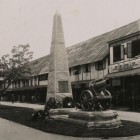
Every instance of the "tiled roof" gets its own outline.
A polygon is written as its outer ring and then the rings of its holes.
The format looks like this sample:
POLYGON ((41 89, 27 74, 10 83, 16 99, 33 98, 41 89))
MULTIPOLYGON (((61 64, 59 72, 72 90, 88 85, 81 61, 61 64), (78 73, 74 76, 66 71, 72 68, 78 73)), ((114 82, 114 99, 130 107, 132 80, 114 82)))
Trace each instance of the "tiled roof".
MULTIPOLYGON (((138 20, 122 27, 106 33, 90 39, 81 43, 74 45, 70 47, 66 48, 67 54, 68 59, 69 67, 72 67, 78 65, 94 62, 101 60, 109 53, 109 49, 108 42, 110 41, 124 37, 140 31, 140 20, 138 20)), ((48 72, 49 68, 49 55, 42 57, 31 62, 30 63, 31 68, 32 70, 32 75, 44 73, 48 72)))
POLYGON ((31 74, 34 75, 41 74, 45 73, 49 71, 49 55, 42 57, 38 59, 34 60, 30 62, 31 74))

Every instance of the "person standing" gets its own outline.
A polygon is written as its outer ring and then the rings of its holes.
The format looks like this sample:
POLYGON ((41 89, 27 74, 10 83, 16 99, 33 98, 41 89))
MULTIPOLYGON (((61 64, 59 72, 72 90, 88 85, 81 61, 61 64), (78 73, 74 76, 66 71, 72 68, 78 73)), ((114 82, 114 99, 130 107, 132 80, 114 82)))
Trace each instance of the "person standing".
POLYGON ((15 100, 14 94, 13 93, 11 99, 12 101, 13 104, 15 100))

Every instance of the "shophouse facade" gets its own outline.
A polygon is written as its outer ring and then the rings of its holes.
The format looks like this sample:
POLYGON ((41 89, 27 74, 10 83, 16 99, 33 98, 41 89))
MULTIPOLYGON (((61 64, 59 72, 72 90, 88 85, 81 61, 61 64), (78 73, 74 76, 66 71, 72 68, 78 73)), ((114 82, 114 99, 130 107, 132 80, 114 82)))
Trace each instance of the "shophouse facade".
MULTIPOLYGON (((89 51, 88 48, 85 52, 85 56, 82 49, 84 49, 86 43, 87 45, 87 41, 80 44, 79 43, 75 49, 75 45, 67 48, 68 59, 69 65, 70 80, 71 80, 73 96, 75 100, 78 100, 80 95, 83 90, 87 89, 90 81, 92 80, 99 79, 103 78, 107 73, 108 75, 108 48, 104 49, 102 47, 98 47, 98 46, 95 48, 90 45, 91 49, 89 51), (95 57, 96 59, 91 60, 92 56, 93 58, 95 57), (99 53, 103 54, 99 56, 98 55, 99 53), (94 53, 89 53, 91 51, 94 53), (79 53, 78 49, 79 50, 81 51, 79 53), (104 51, 101 50, 103 49, 104 51), (92 60, 97 60, 95 61, 92 60)), ((45 102, 47 90, 49 70, 49 55, 43 57, 30 62, 31 74, 30 78, 24 79, 20 79, 20 80, 13 83, 12 84, 7 91, 6 95, 7 96, 2 98, 5 100, 11 100, 11 95, 14 94, 15 96, 15 100, 17 101, 30 102, 45 102)))
POLYGON ((107 43, 109 43, 110 56, 109 73, 109 74, 105 76, 109 78, 112 80, 111 90, 113 94, 113 99, 115 107, 116 106, 122 106, 129 107, 134 109, 138 109, 140 106, 140 22, 138 19, 138 21, 131 24, 130 25, 129 31, 134 32, 132 33, 124 36, 115 40, 111 40, 107 43))
MULTIPOLYGON (((80 95, 82 91, 88 88, 88 83, 92 80, 100 79, 106 77, 110 78, 112 83, 110 89, 113 96, 113 104, 116 105, 125 106, 131 103, 132 105, 134 102, 134 98, 138 99, 139 97, 139 65, 140 60, 139 55, 140 51, 139 47, 140 41, 139 42, 140 37, 139 32, 140 34, 140 19, 134 22, 114 30, 98 36, 70 47, 66 48, 69 67, 70 77, 71 82, 72 86, 73 98, 78 101, 80 95)), ((22 79, 12 84, 7 91, 6 96, 2 99, 10 100, 12 92, 15 96, 17 101, 36 102, 45 102, 47 90, 49 69, 49 55, 37 59, 30 62, 31 72, 31 76, 27 79, 22 79)))

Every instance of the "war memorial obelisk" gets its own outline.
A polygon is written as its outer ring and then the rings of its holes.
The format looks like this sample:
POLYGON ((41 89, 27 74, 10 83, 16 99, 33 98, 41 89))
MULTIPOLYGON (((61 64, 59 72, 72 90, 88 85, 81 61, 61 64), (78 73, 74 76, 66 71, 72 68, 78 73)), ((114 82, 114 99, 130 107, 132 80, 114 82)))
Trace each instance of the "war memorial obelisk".
POLYGON ((47 92, 47 100, 52 97, 59 101, 63 101, 61 100, 65 97, 72 97, 72 93, 70 80, 69 75, 69 69, 68 64, 66 51, 65 46, 65 42, 63 32, 61 16, 57 11, 55 15, 54 14, 53 26, 52 37, 50 54, 49 67, 48 87, 47 92))
MULTIPOLYGON (((56 99, 57 101, 61 101, 66 97, 72 97, 71 84, 70 85, 69 73, 68 64, 65 46, 64 38, 63 34, 61 17, 59 13, 56 13, 54 17, 53 26, 52 40, 51 45, 49 70, 48 87, 47 96, 47 100, 52 97, 56 99)), ((49 113, 49 118, 52 120, 57 122, 57 121, 65 123, 66 125, 71 124, 75 124, 80 127, 84 127, 88 129, 96 129, 94 128, 102 129, 109 128, 109 129, 118 127, 121 125, 121 121, 118 119, 118 115, 117 113, 110 110, 104 109, 106 110, 94 109, 89 109, 85 110, 82 108, 82 104, 88 106, 95 102, 97 105, 101 105, 98 99, 98 103, 97 101, 97 97, 92 98, 91 94, 92 91, 87 90, 82 92, 84 101, 83 100, 80 104, 82 109, 70 108, 58 108, 52 109, 49 113)), ((102 86, 101 91, 103 90, 105 79, 103 82, 99 81, 96 84, 96 86, 99 85, 99 87, 102 86)), ((100 96, 102 100, 106 101, 107 102, 102 102, 106 105, 105 103, 109 103, 104 94, 104 99, 103 96, 100 96)), ((91 83, 92 88, 94 88, 94 92, 95 92, 99 95, 100 92, 96 92, 96 88, 98 87, 93 87, 95 83, 92 85, 91 83)), ((111 95, 109 94, 110 95, 108 99, 111 101, 111 95)), ((93 106, 96 104, 93 104, 92 108, 93 106)), ((48 121, 48 117, 46 120, 48 121)), ((108 92, 106 94, 110 92, 104 91, 108 92)))

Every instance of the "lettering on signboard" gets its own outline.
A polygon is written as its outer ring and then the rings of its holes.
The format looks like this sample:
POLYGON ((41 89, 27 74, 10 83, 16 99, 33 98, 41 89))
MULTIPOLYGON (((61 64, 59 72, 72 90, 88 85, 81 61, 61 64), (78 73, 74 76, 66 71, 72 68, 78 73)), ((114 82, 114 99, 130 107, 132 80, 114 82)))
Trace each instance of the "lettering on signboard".
POLYGON ((126 62, 125 62, 118 64, 113 65, 112 68, 112 72, 117 72, 131 69, 140 67, 140 59, 136 59, 138 60, 134 60, 126 62))

